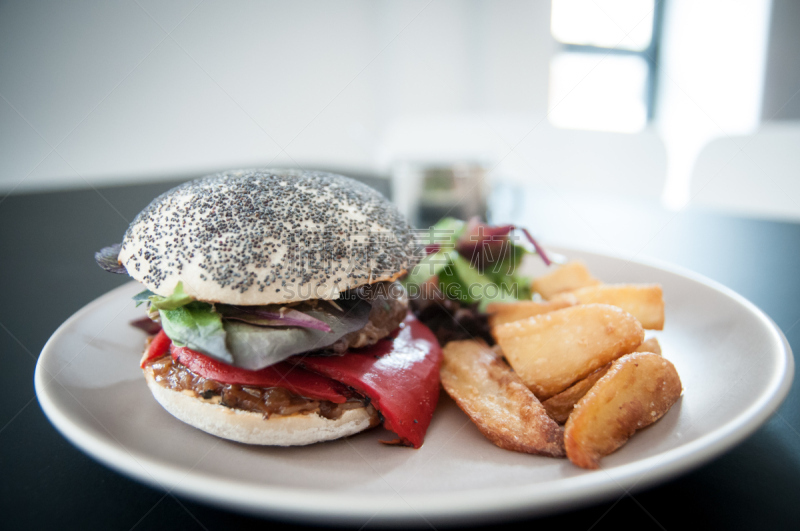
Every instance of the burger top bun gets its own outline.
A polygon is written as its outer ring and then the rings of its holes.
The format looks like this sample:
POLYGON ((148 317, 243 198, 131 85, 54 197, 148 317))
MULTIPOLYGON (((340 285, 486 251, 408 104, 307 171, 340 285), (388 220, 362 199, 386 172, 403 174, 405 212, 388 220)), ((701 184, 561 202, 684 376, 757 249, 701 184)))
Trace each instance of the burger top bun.
POLYGON ((259 169, 224 172, 183 184, 159 196, 135 218, 126 232, 118 259, 130 275, 156 294, 169 296, 181 281, 184 291, 198 300, 241 305, 280 304, 311 299, 336 299, 341 292, 364 284, 395 280, 416 265, 415 248, 409 225, 390 202, 370 187, 343 176, 315 171, 259 169))

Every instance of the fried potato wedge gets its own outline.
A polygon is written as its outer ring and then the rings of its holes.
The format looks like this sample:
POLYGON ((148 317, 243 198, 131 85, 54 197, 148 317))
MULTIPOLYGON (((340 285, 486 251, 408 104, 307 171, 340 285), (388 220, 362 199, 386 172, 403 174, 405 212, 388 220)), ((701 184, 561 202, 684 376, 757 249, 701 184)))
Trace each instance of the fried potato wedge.
POLYGON ((490 327, 494 327, 503 324, 546 313, 573 305, 571 301, 563 300, 552 302, 521 301, 505 303, 492 303, 487 306, 486 311, 489 315, 489 321, 490 327))
POLYGON ((565 424, 575 405, 608 370, 612 365, 609 363, 582 379, 563 391, 542 402, 548 415, 559 424, 565 424))
MULTIPOLYGON (((605 366, 595 371, 583 379, 577 382, 570 387, 546 400, 542 403, 550 417, 560 424, 564 424, 571 413, 575 405, 601 377, 605 375, 611 365, 610 363, 605 366)), ((634 352, 647 352, 661 355, 662 353, 658 339, 653 337, 644 341, 634 352)))
POLYGON ((565 426, 565 443, 568 458, 578 466, 590 469, 598 468, 600 459, 616 450, 626 442, 634 432, 653 423, 662 417, 680 397, 682 390, 681 381, 674 366, 666 359, 654 353, 632 353, 615 361, 607 372, 576 405, 565 426))
POLYGON ((451 341, 443 348, 443 361, 440 374, 443 387, 446 391, 486 437, 496 445, 509 450, 555 457, 565 457, 563 429, 548 416, 540 402, 496 352, 480 341, 472 340, 451 341))
POLYGON ((662 351, 659 343, 657 338, 651 337, 643 342, 634 352, 649 352, 661 355, 662 351))
POLYGON ((615 359, 636 349, 644 340, 644 330, 635 318, 617 307, 601 304, 589 304, 569 307, 526 319, 504 324, 496 327, 491 331, 512 368, 540 400, 545 400, 560 392, 615 359))
POLYGON ((608 304, 619 307, 637 318, 645 329, 663 330, 664 321, 664 300, 661 286, 657 284, 605 284, 586 287, 557 295, 553 297, 554 301, 563 301, 569 303, 586 304, 595 303, 608 304))
POLYGON ((561 266, 553 272, 546 274, 535 279, 532 284, 533 290, 538 293, 545 299, 549 299, 558 293, 575 290, 583 287, 597 285, 601 282, 594 278, 590 273, 583 262, 579 261, 571 261, 561 266))

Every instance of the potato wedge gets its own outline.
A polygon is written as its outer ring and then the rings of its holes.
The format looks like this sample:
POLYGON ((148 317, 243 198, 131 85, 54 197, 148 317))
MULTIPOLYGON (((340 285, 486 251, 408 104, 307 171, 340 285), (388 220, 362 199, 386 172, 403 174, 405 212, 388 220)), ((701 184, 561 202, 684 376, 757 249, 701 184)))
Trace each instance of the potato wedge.
POLYGON ((659 343, 657 338, 651 337, 643 342, 634 352, 649 352, 661 355, 662 351, 659 343))
POLYGON ((636 349, 644 340, 644 332, 638 321, 631 315, 614 306, 599 304, 589 304, 569 307, 519 321, 504 324, 494 328, 492 332, 510 365, 523 381, 540 400, 545 400, 560 392, 609 362, 636 349))
POLYGON ((559 424, 565 424, 575 405, 608 370, 612 364, 609 363, 589 375, 585 378, 577 382, 570 387, 542 402, 548 415, 559 424))
POLYGON ((634 432, 653 423, 662 417, 680 397, 682 390, 681 381, 674 366, 661 356, 651 353, 632 353, 615 361, 607 372, 576 405, 565 426, 565 443, 568 458, 578 466, 590 469, 598 468, 600 458, 611 453, 624 444, 634 432))
POLYGON ((443 387, 446 391, 486 437, 499 447, 514 451, 564 458, 563 431, 546 413, 543 406, 496 352, 480 340, 451 341, 443 348, 443 361, 440 374, 443 387))
POLYGON ((600 281, 594 278, 590 273, 583 262, 579 261, 571 261, 561 266, 553 272, 546 274, 535 279, 532 284, 533 290, 538 293, 545 299, 549 299, 558 293, 562 292, 569 291, 588 286, 599 285, 600 281))
POLYGON ((663 330, 664 321, 664 300, 661 286, 657 284, 605 284, 586 287, 554 296, 553 301, 561 300, 566 303, 588 304, 593 303, 608 304, 619 307, 637 318, 645 329, 663 330))
POLYGON ((562 300, 561 301, 551 302, 520 301, 507 303, 492 303, 487 306, 486 311, 489 315, 489 321, 490 327, 494 327, 503 324, 523 319, 537 315, 564 308, 572 305, 570 301, 562 300))
MULTIPOLYGON (((571 413, 575 405, 589 390, 608 370, 611 366, 610 363, 605 366, 595 371, 583 379, 577 382, 570 387, 546 400, 542 403, 550 417, 560 424, 564 424, 571 413)), ((634 352, 647 352, 662 355, 661 349, 657 338, 653 337, 644 341, 634 352)))

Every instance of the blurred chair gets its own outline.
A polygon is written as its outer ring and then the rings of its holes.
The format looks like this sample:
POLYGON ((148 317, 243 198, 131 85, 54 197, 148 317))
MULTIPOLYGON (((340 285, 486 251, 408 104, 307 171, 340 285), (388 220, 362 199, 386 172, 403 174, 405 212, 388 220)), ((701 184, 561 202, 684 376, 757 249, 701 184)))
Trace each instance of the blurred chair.
POLYGON ((691 201, 693 205, 761 217, 800 220, 800 121, 765 123, 755 134, 747 136, 733 136, 712 140, 701 152, 694 168, 691 186, 691 201))

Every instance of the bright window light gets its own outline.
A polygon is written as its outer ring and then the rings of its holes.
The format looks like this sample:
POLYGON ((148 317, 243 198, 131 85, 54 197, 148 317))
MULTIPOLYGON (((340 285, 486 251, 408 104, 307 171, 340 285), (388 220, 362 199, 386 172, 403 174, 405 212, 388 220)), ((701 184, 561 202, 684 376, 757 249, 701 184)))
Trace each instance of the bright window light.
POLYGON ((645 50, 650 44, 652 37, 654 10, 654 0, 552 0, 551 30, 553 37, 562 43, 639 51, 645 50))
POLYGON ((549 119, 554 126, 563 128, 634 133, 643 129, 647 122, 647 105, 646 94, 648 75, 648 64, 638 55, 619 55, 613 54, 564 52, 555 56, 550 64, 549 119))

